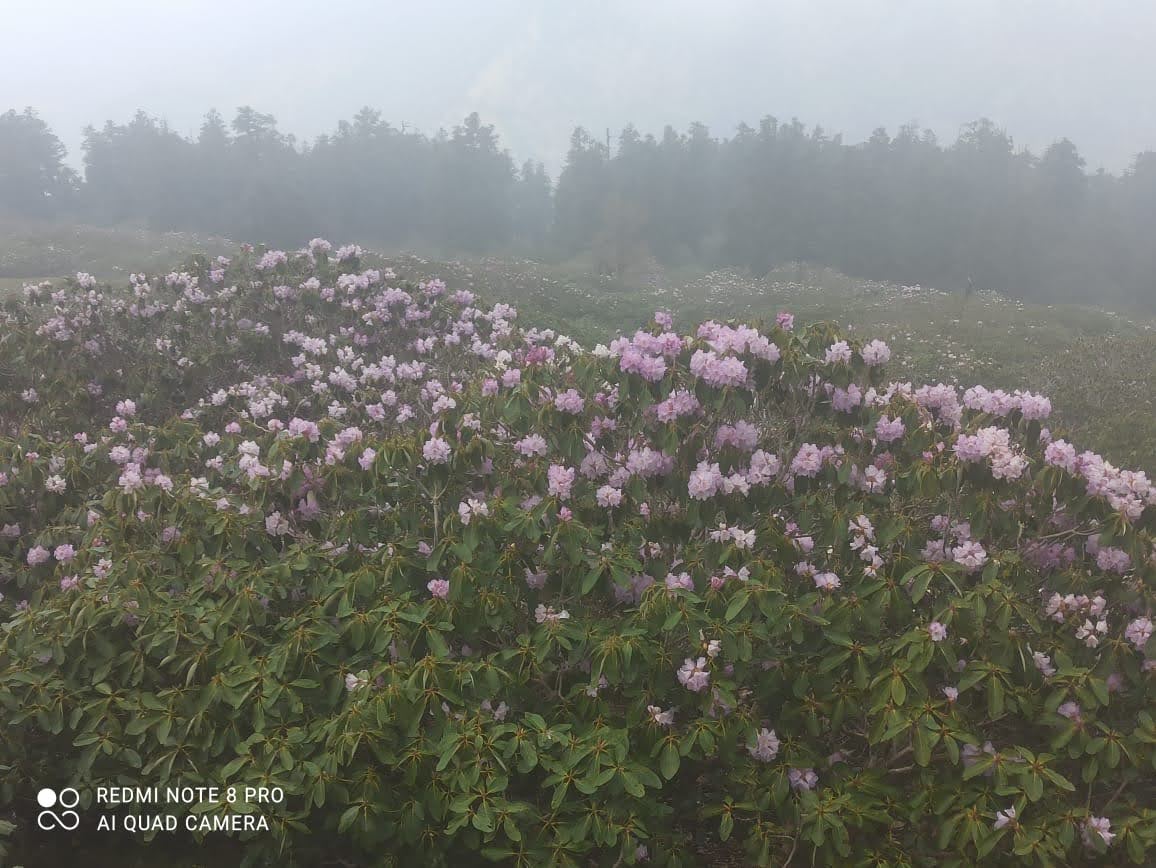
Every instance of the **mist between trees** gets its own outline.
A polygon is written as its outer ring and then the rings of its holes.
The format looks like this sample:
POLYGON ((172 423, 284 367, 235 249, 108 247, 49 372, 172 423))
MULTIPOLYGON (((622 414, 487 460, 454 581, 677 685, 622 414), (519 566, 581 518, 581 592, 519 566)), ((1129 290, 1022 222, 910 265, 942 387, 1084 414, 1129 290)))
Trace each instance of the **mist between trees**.
POLYGON ((783 262, 808 262, 836 267, 851 276, 952 289, 994 289, 1039 301, 1092 301, 1099 304, 1156 307, 1156 152, 1141 152, 1124 174, 1088 173, 1074 143, 1062 138, 1040 155, 1016 148, 1010 135, 985 118, 966 126, 954 143, 945 146, 929 131, 907 125, 893 136, 879 128, 867 142, 852 144, 795 120, 783 124, 771 116, 720 139, 699 123, 681 133, 668 126, 659 138, 627 127, 613 140, 576 129, 556 184, 537 161, 518 165, 476 113, 433 136, 390 124, 369 108, 308 144, 278 130, 274 117, 244 106, 228 124, 216 110, 207 114, 197 139, 185 138, 143 111, 126 123, 85 130, 82 176, 66 166, 62 143, 32 109, 0 115, 0 214, 148 227, 159 230, 194 230, 282 245, 300 244, 314 235, 356 239, 389 250, 409 249, 445 255, 512 254, 559 261, 584 256, 607 277, 620 278, 652 257, 667 266, 746 267, 758 275, 783 262))

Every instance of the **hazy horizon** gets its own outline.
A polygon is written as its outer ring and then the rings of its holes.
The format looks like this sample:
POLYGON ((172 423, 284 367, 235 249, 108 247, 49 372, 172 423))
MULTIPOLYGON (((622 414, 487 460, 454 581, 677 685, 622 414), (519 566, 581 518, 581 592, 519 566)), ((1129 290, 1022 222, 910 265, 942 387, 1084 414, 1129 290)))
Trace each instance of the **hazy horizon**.
POLYGON ((1156 77, 1156 59, 1145 45, 1156 19, 1156 7, 1116 0, 1096 4, 978 1, 929 5, 900 0, 883 16, 868 2, 721 2, 708 9, 679 0, 662 4, 593 2, 577 9, 506 0, 479 5, 454 0, 431 10, 400 5, 386 11, 365 0, 331 4, 323 15, 297 0, 171 2, 162 8, 142 0, 60 0, 51 7, 8 9, 8 72, 0 82, 0 109, 35 107, 67 146, 71 165, 80 166, 83 126, 127 121, 138 108, 165 120, 179 133, 194 136, 207 109, 218 108, 228 119, 239 105, 276 115, 280 129, 308 142, 369 104, 395 125, 415 126, 428 135, 451 127, 473 110, 494 126, 516 160, 541 159, 556 178, 573 128, 582 125, 599 138, 632 122, 645 133, 702 121, 720 138, 768 114, 819 126, 852 142, 865 140, 874 128, 916 123, 950 143, 965 123, 988 116, 1036 154, 1065 136, 1077 144, 1089 172, 1126 170, 1136 153, 1156 148, 1156 109, 1147 90, 1156 77))

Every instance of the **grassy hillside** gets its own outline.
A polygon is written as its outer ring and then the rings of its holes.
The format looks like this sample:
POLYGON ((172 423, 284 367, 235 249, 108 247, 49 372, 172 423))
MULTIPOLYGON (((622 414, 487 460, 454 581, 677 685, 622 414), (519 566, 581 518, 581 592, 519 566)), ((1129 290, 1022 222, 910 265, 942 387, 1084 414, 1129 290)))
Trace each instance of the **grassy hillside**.
MULTIPOLYGON (((657 307, 671 310, 683 324, 707 318, 771 318, 780 310, 789 310, 802 320, 827 320, 886 339, 897 352, 889 369, 914 380, 1038 390, 1052 397, 1060 424, 1071 430, 1079 446, 1098 450, 1120 465, 1156 469, 1156 320, 1091 307, 1027 304, 987 292, 969 297, 928 289, 852 279, 828 269, 789 265, 759 278, 728 270, 705 273, 689 269, 673 272, 654 265, 637 269, 620 282, 597 278, 585 262, 551 265, 520 259, 428 260, 410 254, 379 258, 405 275, 439 276, 453 288, 468 287, 519 306, 523 322, 552 327, 590 345, 643 324, 657 307)), ((188 234, 71 226, 0 223, 0 295, 26 282, 87 271, 104 280, 123 281, 131 271, 172 269, 192 252, 227 253, 236 246, 227 240, 188 234)))
POLYGON ((125 280, 133 271, 157 271, 174 267, 193 252, 225 253, 236 246, 228 240, 190 233, 159 233, 142 229, 112 228, 22 221, 0 218, 0 290, 13 288, 34 280, 58 277, 84 271, 108 281, 125 280))
POLYGON ((1033 305, 986 292, 972 296, 852 279, 828 269, 791 265, 757 278, 734 271, 666 273, 656 267, 621 284, 598 280, 579 264, 561 267, 526 261, 429 262, 416 257, 392 257, 385 260, 406 274, 440 275, 451 287, 466 286, 516 304, 526 320, 554 327, 588 344, 640 326, 658 308, 670 309, 684 324, 707 318, 771 319, 779 310, 789 310, 802 320, 826 320, 888 340, 896 352, 889 369, 912 380, 1042 391, 1053 399, 1060 424, 1072 431, 1079 446, 1100 451, 1118 464, 1156 470, 1156 319, 1076 305, 1033 305))

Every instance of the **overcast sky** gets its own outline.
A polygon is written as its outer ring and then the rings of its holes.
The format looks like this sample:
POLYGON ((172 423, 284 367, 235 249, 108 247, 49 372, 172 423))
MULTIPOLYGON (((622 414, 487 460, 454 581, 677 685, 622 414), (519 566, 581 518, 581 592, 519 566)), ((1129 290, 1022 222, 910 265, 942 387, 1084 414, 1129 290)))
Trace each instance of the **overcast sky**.
POLYGON ((432 134, 474 110, 495 126, 516 159, 539 158, 556 174, 573 127, 580 124, 600 136, 631 121, 644 132, 703 121, 721 138, 767 114, 819 125, 851 142, 862 141, 876 127, 916 122, 951 142, 962 124, 986 114, 1008 129, 1017 144, 1038 151, 1065 135, 1076 143, 1091 169, 1123 170, 1138 151, 1156 148, 1156 4, 1148 0, 770 0, 618 0, 439 0, 429 3, 347 0, 0 0, 0 108, 35 106, 70 148, 70 163, 79 164, 82 126, 127 120, 138 107, 165 119, 181 133, 194 134, 205 111, 216 106, 227 118, 244 103, 276 116, 281 129, 309 140, 366 105, 432 134))

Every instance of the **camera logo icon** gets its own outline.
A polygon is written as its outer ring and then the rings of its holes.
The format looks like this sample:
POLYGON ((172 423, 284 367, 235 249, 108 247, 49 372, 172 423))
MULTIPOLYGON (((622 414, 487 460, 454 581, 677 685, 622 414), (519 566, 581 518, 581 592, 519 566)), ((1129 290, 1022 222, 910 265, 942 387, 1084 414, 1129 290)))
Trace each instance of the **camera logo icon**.
POLYGON ((73 788, 64 788, 58 792, 50 788, 42 788, 37 795, 37 803, 43 810, 37 815, 37 823, 40 829, 48 831, 57 828, 68 831, 72 831, 78 828, 80 820, 78 812, 71 809, 76 807, 79 803, 80 798, 77 790, 73 788), (58 812, 50 810, 55 807, 66 809, 58 812))

